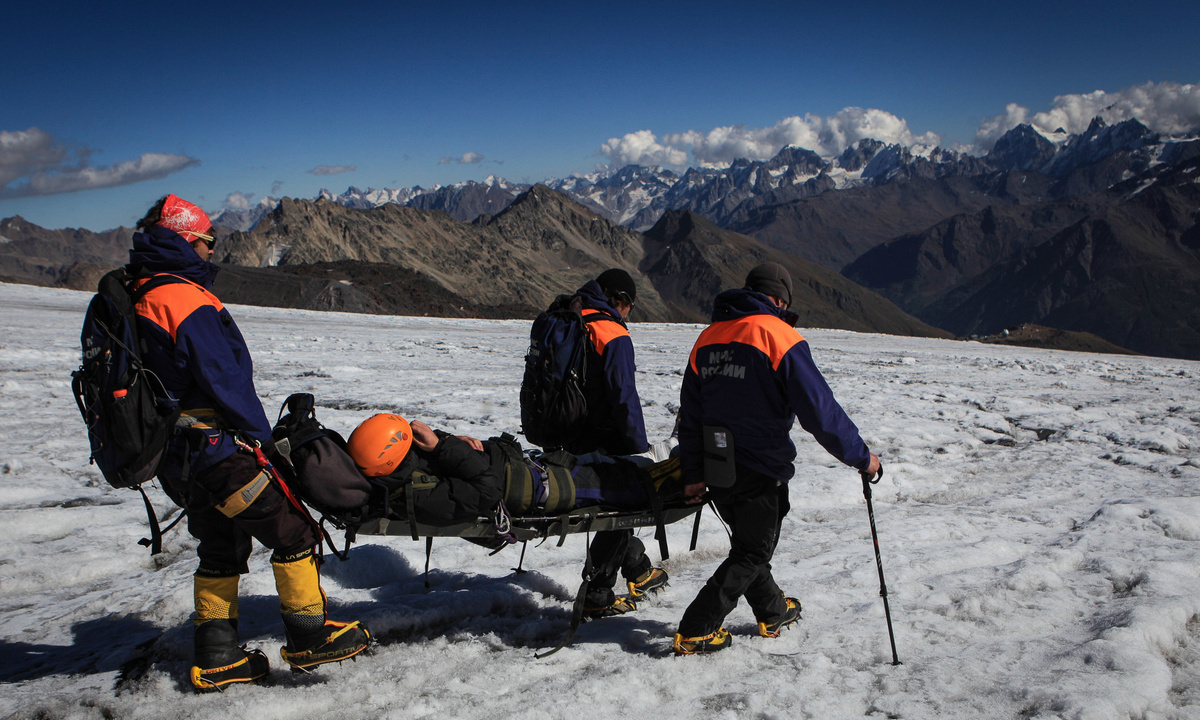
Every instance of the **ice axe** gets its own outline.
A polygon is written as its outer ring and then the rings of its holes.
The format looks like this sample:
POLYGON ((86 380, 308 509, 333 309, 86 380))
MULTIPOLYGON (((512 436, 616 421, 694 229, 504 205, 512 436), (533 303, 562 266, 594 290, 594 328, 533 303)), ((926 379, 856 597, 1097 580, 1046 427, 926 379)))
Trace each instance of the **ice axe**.
POLYGON ((894 665, 901 665, 897 654, 888 598, 873 510, 871 485, 879 483, 883 476, 883 470, 881 465, 878 473, 874 476, 866 472, 859 472, 863 482, 863 491, 867 505, 871 531, 880 583, 880 594, 883 600, 884 607, 894 665))

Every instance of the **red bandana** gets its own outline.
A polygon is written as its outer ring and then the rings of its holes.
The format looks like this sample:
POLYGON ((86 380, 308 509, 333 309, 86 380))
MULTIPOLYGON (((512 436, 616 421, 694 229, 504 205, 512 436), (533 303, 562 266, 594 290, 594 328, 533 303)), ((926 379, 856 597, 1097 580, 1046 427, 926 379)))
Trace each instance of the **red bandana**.
POLYGON ((201 208, 180 198, 173 194, 169 194, 164 203, 161 214, 161 219, 156 223, 176 232, 189 242, 193 242, 197 239, 194 234, 211 235, 212 224, 207 216, 201 208))

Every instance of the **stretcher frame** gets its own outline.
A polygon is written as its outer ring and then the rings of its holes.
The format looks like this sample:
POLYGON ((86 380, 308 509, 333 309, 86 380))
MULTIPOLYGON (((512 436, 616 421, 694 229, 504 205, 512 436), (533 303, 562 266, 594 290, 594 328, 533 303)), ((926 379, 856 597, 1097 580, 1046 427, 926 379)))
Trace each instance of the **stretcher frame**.
MULTIPOLYGON (((557 547, 563 544, 567 535, 586 532, 657 527, 661 518, 661 525, 671 524, 697 513, 703 505, 664 508, 659 514, 652 509, 624 510, 594 506, 573 509, 565 513, 539 516, 512 516, 511 521, 511 532, 518 540, 526 542, 558 537, 557 547)), ((453 537, 483 539, 494 539, 497 535, 495 525, 491 519, 479 517, 476 521, 444 525, 434 525, 397 518, 382 517, 364 521, 355 531, 360 535, 389 536, 411 536, 415 541, 423 537, 453 537)))
MULTIPOLYGON (((628 510, 591 506, 551 515, 511 517, 509 531, 522 545, 522 564, 524 557, 524 547, 528 542, 558 537, 556 547, 562 547, 568 535, 587 532, 655 527, 662 559, 669 558, 664 526, 695 515, 690 548, 695 549, 699 528, 700 513, 703 504, 652 509, 628 510)), ((493 554, 508 545, 499 538, 494 520, 479 517, 476 521, 444 525, 430 525, 406 519, 383 517, 365 521, 357 527, 356 534, 378 536, 409 536, 415 541, 426 538, 426 584, 427 588, 433 537, 456 537, 471 540, 500 541, 493 554)), ((585 594, 593 569, 589 547, 585 562, 584 578, 576 595, 570 623, 566 634, 554 648, 533 656, 538 659, 548 657, 569 644, 582 620, 585 594)))

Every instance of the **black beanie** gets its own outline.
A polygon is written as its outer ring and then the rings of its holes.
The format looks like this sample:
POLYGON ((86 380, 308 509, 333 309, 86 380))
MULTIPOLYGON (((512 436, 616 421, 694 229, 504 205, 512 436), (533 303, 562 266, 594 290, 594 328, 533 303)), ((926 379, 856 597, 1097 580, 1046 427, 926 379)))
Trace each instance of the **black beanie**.
POLYGON ((787 269, 778 263, 774 262, 767 262, 752 269, 748 274, 744 285, 754 291, 782 299, 790 306, 792 302, 792 280, 787 269))
POLYGON ((633 279, 627 271, 619 268, 615 268, 604 271, 595 280, 606 294, 620 300, 625 300, 620 295, 625 294, 631 304, 636 300, 637 294, 636 286, 633 279))

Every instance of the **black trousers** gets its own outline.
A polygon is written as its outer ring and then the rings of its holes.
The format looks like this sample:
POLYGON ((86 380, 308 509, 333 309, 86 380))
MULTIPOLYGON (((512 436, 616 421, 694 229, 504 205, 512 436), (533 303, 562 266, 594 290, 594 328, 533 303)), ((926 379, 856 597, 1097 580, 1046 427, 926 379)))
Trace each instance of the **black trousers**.
POLYGON ((262 492, 245 510, 231 518, 218 511, 215 506, 253 480, 261 470, 251 455, 239 452, 197 474, 190 489, 179 487, 178 479, 165 478, 163 487, 176 503, 188 509, 188 532, 198 540, 199 574, 214 577, 225 577, 248 573, 247 562, 252 550, 251 537, 274 551, 276 556, 283 558, 311 549, 317 542, 316 529, 289 501, 273 479, 262 492))
POLYGON ((713 505, 730 529, 731 537, 730 552, 686 610, 677 631, 685 637, 696 637, 711 634, 720 628, 725 618, 736 606, 740 597, 745 597, 758 622, 771 622, 782 616, 786 609, 784 596, 771 574, 771 561, 778 542, 782 520, 790 509, 787 485, 739 466, 737 484, 728 490, 713 490, 713 505))
POLYGON ((611 604, 616 599, 614 589, 619 573, 627 580, 635 580, 652 567, 641 540, 634 536, 632 530, 607 530, 597 532, 593 538, 590 550, 593 572, 593 577, 589 583, 585 601, 588 607, 599 607, 611 604))

